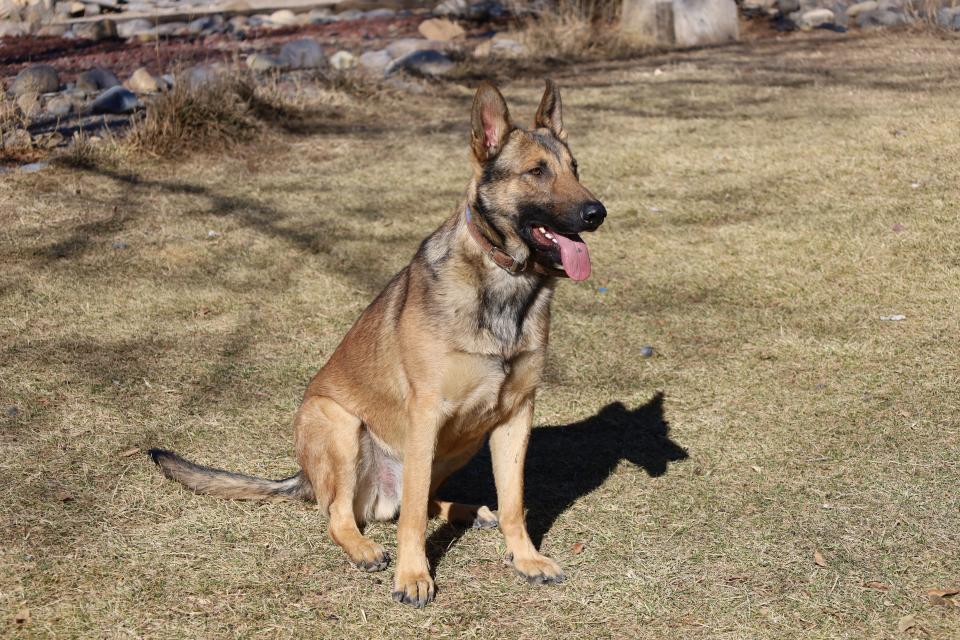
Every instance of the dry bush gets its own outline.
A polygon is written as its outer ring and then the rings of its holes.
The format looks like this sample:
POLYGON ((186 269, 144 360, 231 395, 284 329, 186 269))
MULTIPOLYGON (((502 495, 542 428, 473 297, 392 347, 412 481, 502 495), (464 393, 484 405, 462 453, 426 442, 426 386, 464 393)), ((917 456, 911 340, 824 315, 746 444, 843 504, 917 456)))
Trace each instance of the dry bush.
POLYGON ((952 8, 960 5, 960 0, 906 0, 904 7, 907 12, 915 18, 931 24, 937 24, 937 14, 941 8, 952 8))
POLYGON ((601 57, 613 58, 633 54, 648 48, 650 43, 639 42, 633 37, 626 37, 619 31, 620 2, 608 0, 556 0, 545 5, 514 2, 512 8, 514 15, 521 16, 521 39, 534 57, 574 60, 601 57))
POLYGON ((159 156, 167 156, 186 151, 222 149, 252 139, 261 129, 257 114, 256 87, 251 78, 240 74, 230 74, 202 87, 192 87, 185 81, 177 82, 173 89, 160 95, 149 105, 142 117, 134 121, 124 144, 129 148, 159 156))
POLYGON ((34 147, 30 137, 25 128, 28 121, 14 101, 0 92, 0 163, 21 164, 34 161, 41 155, 34 147))

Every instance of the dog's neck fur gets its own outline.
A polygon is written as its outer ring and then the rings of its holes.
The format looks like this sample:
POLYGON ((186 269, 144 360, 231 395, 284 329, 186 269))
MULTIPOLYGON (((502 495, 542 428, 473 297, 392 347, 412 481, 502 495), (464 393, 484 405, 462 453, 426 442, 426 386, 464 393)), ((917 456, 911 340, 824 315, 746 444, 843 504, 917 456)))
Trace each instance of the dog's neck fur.
MULTIPOLYGON (((468 204, 477 213, 476 191, 472 182, 467 197, 449 219, 423 242, 415 259, 423 260, 426 271, 434 281, 430 294, 445 301, 432 306, 438 310, 447 310, 436 320, 457 325, 458 349, 470 352, 497 354, 508 359, 521 352, 540 346, 548 339, 550 304, 556 279, 529 271, 515 274, 508 273, 485 254, 467 229, 466 208, 468 204)), ((493 229, 484 215, 475 215, 474 220, 489 239, 503 242, 503 234, 493 229)), ((530 255, 525 245, 526 254, 521 259, 530 255)))

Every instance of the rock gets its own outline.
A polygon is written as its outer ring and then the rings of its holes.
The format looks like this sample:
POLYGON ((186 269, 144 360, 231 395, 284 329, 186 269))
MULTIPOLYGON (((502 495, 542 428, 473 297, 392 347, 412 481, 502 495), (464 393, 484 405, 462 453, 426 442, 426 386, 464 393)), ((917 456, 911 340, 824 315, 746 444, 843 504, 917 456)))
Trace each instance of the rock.
POLYGON ((810 30, 825 25, 833 24, 835 17, 833 11, 821 8, 807 11, 802 14, 797 24, 802 30, 810 30))
POLYGON ((252 70, 258 72, 264 72, 275 69, 283 69, 284 63, 279 57, 262 53, 255 53, 248 56, 246 60, 246 65, 252 70))
POLYGON ((116 75, 109 70, 98 67, 84 72, 79 75, 75 84, 75 89, 90 93, 96 93, 120 85, 120 82, 116 75))
POLYGON ((331 13, 330 9, 322 8, 312 10, 306 14, 306 22, 309 24, 324 24, 330 21, 331 13))
POLYGON ((40 161, 21 165, 19 168, 21 172, 27 173, 31 173, 39 171, 49 166, 49 163, 44 161, 40 161))
POLYGON ((368 51, 363 53, 358 60, 359 64, 365 71, 381 75, 385 73, 386 68, 393 60, 386 50, 379 50, 377 51, 368 51))
POLYGON ((64 117, 73 112, 75 108, 74 101, 63 95, 52 98, 46 105, 46 111, 51 115, 58 117, 64 117))
POLYGON ((19 414, 19 410, 17 406, 13 405, 6 408, 6 415, 10 418, 16 418, 19 414))
POLYGON ((84 23, 78 23, 73 26, 73 31, 76 36, 80 38, 96 41, 118 37, 118 28, 115 22, 109 19, 99 20, 99 21, 84 23))
POLYGON ((875 11, 878 7, 878 2, 871 0, 859 2, 848 7, 845 12, 846 15, 851 18, 856 18, 861 13, 867 11, 875 11))
POLYGON ((30 92, 19 95, 16 99, 16 103, 22 113, 28 117, 34 117, 39 114, 41 110, 39 97, 37 93, 30 92))
POLYGON ((859 13, 856 19, 858 26, 866 28, 869 27, 893 27, 905 25, 909 23, 909 19, 905 14, 898 11, 880 8, 872 11, 863 11, 859 13))
POLYGON ((675 0, 673 6, 673 17, 674 43, 680 47, 691 47, 735 41, 739 39, 739 22, 736 3, 732 0, 675 0))
POLYGON ((341 21, 356 20, 362 18, 364 15, 362 11, 354 9, 346 10, 331 16, 331 21, 341 21))
POLYGON ((21 128, 16 128, 4 135, 3 135, 1 143, 3 147, 10 148, 27 148, 32 147, 33 140, 29 132, 21 128))
POLYGON ((387 18, 395 16, 396 12, 394 10, 386 8, 379 8, 364 12, 362 17, 369 19, 383 18, 387 18))
POLYGON ((100 5, 94 4, 85 4, 83 10, 83 14, 86 16, 94 16, 102 14, 102 9, 100 5))
POLYGON ((447 19, 439 18, 433 18, 424 21, 419 24, 418 29, 419 33, 426 39, 447 42, 465 35, 464 29, 454 22, 447 19))
POLYGON ((299 24, 299 21, 296 15, 292 11, 285 9, 274 11, 268 18, 271 23, 281 26, 293 26, 299 24))
POLYGON ((91 109, 94 114, 123 114, 130 113, 141 107, 142 104, 135 94, 121 86, 116 86, 104 92, 91 103, 91 109))
POLYGON ((384 71, 387 76, 402 70, 418 75, 432 77, 446 75, 454 68, 454 64, 447 55, 439 51, 431 49, 426 49, 413 52, 390 62, 384 71))
POLYGON ((504 6, 495 0, 483 0, 472 2, 468 0, 444 0, 433 9, 433 15, 474 20, 483 20, 502 16, 506 14, 504 6))
POLYGON ((37 36, 48 37, 64 37, 70 29, 66 25, 60 24, 43 25, 36 33, 37 36))
POLYGON ((55 69, 51 65, 40 64, 25 68, 17 75, 10 88, 15 97, 28 93, 44 94, 59 91, 60 84, 59 77, 55 69))
POLYGON ((184 22, 170 22, 168 23, 164 23, 157 26, 154 31, 157 36, 185 35, 189 33, 189 25, 184 22))
POLYGON ((188 23, 186 27, 187 32, 196 35, 216 29, 224 24, 224 20, 222 16, 218 15, 213 16, 204 16, 196 19, 188 23))
POLYGON ((776 5, 781 13, 786 14, 794 12, 800 10, 800 0, 777 0, 776 5))
POLYGON ((125 84, 127 88, 136 93, 141 94, 150 94, 159 92, 161 87, 157 80, 145 67, 141 67, 134 72, 125 84))
POLYGON ((357 58, 351 53, 345 50, 341 50, 332 55, 329 60, 329 64, 334 70, 342 71, 353 68, 357 65, 357 58))
POLYGON ((117 26, 117 32, 120 37, 126 39, 132 38, 144 33, 150 33, 154 31, 155 25, 152 21, 145 19, 135 19, 121 22, 117 26))
POLYGON ((943 7, 937 13, 937 23, 942 27, 955 29, 960 28, 960 7, 956 8, 949 8, 943 7))
POLYGON ((306 69, 322 67, 326 65, 326 59, 320 46, 315 40, 309 38, 305 38, 288 42, 283 45, 280 52, 280 59, 287 68, 294 69, 306 69))
POLYGON ((30 31, 29 26, 21 22, 6 21, 0 21, 0 38, 13 37, 18 37, 30 35, 30 31))
POLYGON ((648 358, 653 356, 655 352, 653 346, 646 345, 641 347, 640 351, 640 355, 643 357, 648 358))
POLYGON ((426 49, 438 49, 444 46, 442 42, 422 39, 420 38, 401 38, 388 45, 385 50, 389 55, 391 59, 399 58, 415 51, 426 49))
POLYGON ((518 58, 527 55, 527 48, 521 43, 515 40, 508 38, 500 38, 496 37, 482 43, 475 48, 474 55, 478 57, 485 57, 489 56, 503 58, 518 58))
POLYGON ((213 65, 198 65, 188 69, 181 74, 179 78, 189 90, 195 91, 201 89, 206 88, 219 82, 222 71, 220 67, 213 65))
POLYGON ((231 18, 227 23, 228 30, 236 33, 240 33, 246 30, 248 27, 249 19, 245 16, 239 15, 231 18))

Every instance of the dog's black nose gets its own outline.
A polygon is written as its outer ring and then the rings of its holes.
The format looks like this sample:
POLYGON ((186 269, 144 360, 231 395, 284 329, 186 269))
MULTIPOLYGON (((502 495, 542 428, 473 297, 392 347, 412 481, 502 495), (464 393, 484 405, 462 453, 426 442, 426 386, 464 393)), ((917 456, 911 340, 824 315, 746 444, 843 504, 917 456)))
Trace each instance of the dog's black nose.
POLYGON ((596 228, 604 221, 606 214, 606 210, 602 203, 596 201, 589 202, 582 206, 580 213, 581 218, 583 222, 592 227, 596 228))

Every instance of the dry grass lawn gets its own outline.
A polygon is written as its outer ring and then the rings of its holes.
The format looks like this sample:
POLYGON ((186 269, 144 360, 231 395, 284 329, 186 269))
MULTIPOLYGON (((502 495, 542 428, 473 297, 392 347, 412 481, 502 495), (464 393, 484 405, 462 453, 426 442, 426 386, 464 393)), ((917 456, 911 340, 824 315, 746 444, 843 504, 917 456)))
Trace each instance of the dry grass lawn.
MULTIPOLYGON (((590 240, 595 276, 585 284, 560 283, 547 382, 540 392, 526 491, 532 532, 571 578, 561 586, 529 586, 504 566, 500 533, 431 524, 430 550, 439 588, 437 602, 420 612, 390 601, 391 572, 367 575, 349 567, 317 512, 304 505, 232 503, 193 495, 164 479, 141 452, 164 445, 204 463, 275 477, 293 472, 291 417, 306 383, 366 304, 455 205, 469 175, 466 140, 471 92, 466 86, 433 87, 424 96, 365 99, 362 121, 308 121, 272 134, 269 143, 167 162, 127 155, 116 161, 2 176, 0 193, 0 634, 17 637, 642 638, 960 638, 960 596, 930 599, 926 591, 960 584, 960 357, 960 224, 960 51, 955 40, 908 35, 764 43, 559 69, 568 131, 586 183, 605 200, 611 218, 590 240)), ((482 456, 447 488, 453 497, 494 502, 488 465, 482 456)), ((515 115, 530 120, 543 87, 525 76, 504 86, 515 115)), ((371 537, 395 550, 395 524, 370 526, 371 537)))

